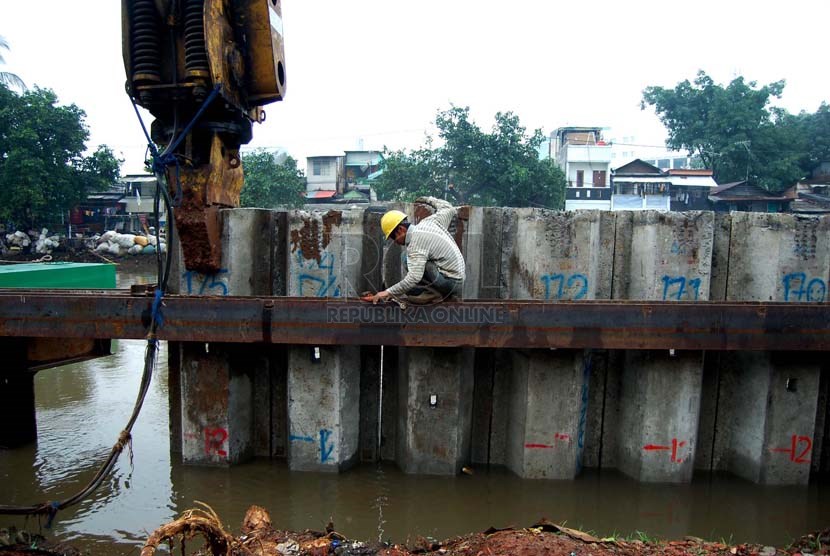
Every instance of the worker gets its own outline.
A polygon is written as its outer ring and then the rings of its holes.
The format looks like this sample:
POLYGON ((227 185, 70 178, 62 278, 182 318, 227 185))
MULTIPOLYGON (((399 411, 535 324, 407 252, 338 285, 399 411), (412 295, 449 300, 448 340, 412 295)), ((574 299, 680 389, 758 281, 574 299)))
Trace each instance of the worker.
POLYGON ((408 220, 406 214, 397 210, 389 210, 381 217, 381 227, 386 239, 406 247, 406 274, 401 281, 371 297, 373 303, 405 295, 405 300, 417 304, 428 304, 460 296, 465 276, 465 261, 455 241, 448 231, 449 224, 456 215, 456 209, 447 201, 431 197, 423 197, 415 201, 430 206, 436 211, 417 224, 411 224, 408 220))

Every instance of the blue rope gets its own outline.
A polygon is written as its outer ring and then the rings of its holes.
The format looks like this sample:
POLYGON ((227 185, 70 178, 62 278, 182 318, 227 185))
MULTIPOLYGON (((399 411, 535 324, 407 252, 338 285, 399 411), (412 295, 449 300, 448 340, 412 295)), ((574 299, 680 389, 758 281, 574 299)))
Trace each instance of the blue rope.
POLYGON ((52 501, 54 502, 49 503, 47 520, 45 524, 45 529, 51 529, 52 524, 55 517, 57 513, 60 508, 60 503, 56 501, 52 501))
POLYGON ((151 314, 152 320, 156 325, 156 327, 162 327, 164 320, 161 308, 163 294, 163 290, 159 288, 155 290, 155 295, 154 300, 152 304, 151 314))
POLYGON ((161 154, 153 142, 141 117, 136 103, 133 98, 133 106, 147 141, 152 160, 151 166, 154 173, 164 175, 168 166, 175 166, 176 183, 177 189, 173 204, 174 208, 180 206, 182 198, 182 193, 180 177, 180 163, 175 151, 220 92, 222 86, 216 85, 191 120, 178 136, 172 140, 161 154))

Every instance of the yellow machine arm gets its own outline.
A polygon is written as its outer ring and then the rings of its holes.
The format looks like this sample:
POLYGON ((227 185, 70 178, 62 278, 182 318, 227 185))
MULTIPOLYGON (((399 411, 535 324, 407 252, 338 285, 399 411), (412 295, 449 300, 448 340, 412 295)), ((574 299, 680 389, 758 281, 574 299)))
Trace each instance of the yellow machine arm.
POLYGON ((221 256, 219 209, 238 206, 243 177, 239 148, 252 139, 252 123, 265 120, 263 105, 283 99, 286 87, 282 21, 280 0, 122 0, 122 44, 129 95, 156 118, 151 127, 151 140, 163 150, 158 170, 166 173, 170 195, 180 203, 175 213, 176 226, 182 240, 185 265, 190 270, 213 274, 219 269, 221 256))

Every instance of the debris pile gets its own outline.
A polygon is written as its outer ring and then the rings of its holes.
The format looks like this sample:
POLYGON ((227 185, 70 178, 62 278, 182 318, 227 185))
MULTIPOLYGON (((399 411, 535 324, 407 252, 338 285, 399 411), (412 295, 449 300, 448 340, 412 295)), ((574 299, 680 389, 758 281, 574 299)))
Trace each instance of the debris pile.
POLYGON ((6 234, 5 239, 5 245, 9 252, 19 252, 29 247, 31 243, 29 235, 19 230, 13 233, 6 234))
POLYGON ((103 234, 92 238, 95 244, 94 251, 99 254, 121 256, 128 255, 151 254, 155 254, 157 250, 162 253, 166 253, 167 248, 164 236, 161 236, 159 241, 154 234, 143 235, 137 234, 124 234, 113 231, 108 231, 103 234))

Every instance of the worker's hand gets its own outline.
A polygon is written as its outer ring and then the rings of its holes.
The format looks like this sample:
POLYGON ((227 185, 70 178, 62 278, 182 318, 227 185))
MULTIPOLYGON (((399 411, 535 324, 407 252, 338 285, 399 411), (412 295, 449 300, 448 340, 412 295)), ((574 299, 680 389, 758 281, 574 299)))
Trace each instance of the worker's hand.
POLYGON ((372 296, 372 302, 373 304, 377 304, 379 302, 385 301, 389 299, 392 295, 387 291, 382 291, 372 296))

